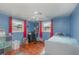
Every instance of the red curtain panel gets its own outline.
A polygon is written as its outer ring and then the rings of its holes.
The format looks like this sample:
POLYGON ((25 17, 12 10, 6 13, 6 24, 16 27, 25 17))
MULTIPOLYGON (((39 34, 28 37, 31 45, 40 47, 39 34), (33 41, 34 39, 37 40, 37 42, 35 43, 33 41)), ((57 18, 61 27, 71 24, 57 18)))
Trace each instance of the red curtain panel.
POLYGON ((40 41, 42 38, 42 21, 40 21, 40 41))
POLYGON ((27 28, 26 24, 26 20, 24 20, 24 38, 26 38, 27 28))
POLYGON ((9 19, 9 33, 12 33, 12 16, 10 16, 9 19))
POLYGON ((51 38, 54 34, 53 29, 53 20, 51 20, 51 27, 50 32, 50 36, 51 38))

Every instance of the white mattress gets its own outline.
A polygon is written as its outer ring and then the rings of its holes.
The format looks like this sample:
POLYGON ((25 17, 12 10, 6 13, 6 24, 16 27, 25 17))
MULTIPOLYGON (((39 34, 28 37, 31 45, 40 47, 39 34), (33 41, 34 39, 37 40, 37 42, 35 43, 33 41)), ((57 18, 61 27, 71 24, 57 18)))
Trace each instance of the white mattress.
POLYGON ((79 55, 79 48, 78 41, 75 39, 69 37, 59 36, 54 36, 49 39, 45 41, 45 54, 52 55, 79 55))
POLYGON ((54 36, 49 39, 47 40, 50 41, 62 43, 74 45, 79 45, 78 41, 75 39, 69 37, 61 36, 54 36))

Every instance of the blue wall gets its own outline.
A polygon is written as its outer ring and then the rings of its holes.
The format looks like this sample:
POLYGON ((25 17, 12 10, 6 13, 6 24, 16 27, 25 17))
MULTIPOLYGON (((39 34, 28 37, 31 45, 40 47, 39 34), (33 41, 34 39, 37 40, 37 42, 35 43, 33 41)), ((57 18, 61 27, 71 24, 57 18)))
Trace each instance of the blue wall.
MULTIPOLYGON (((54 34, 58 32, 61 32, 67 34, 65 35, 70 35, 69 32, 70 32, 69 29, 70 28, 69 23, 69 19, 71 18, 67 17, 62 17, 64 18, 60 17, 57 17, 59 18, 55 18, 53 19, 54 27, 54 34)), ((3 29, 7 32, 5 33, 8 33, 9 21, 9 17, 5 15, 1 14, 0 15, 0 27, 5 28, 3 29)), ((11 39, 15 40, 16 39, 22 41, 23 39, 23 32, 16 32, 18 33, 13 33, 13 38, 11 39)), ((34 29, 34 23, 32 22, 28 22, 29 27, 28 28, 28 32, 35 30, 34 29)), ((50 33, 46 32, 43 32, 43 39, 46 40, 49 38, 50 38, 50 33)))
POLYGON ((68 16, 66 17, 60 17, 53 19, 54 27, 54 34, 58 32, 64 33, 66 36, 70 36, 70 17, 68 16))
MULTIPOLYGON (((54 34, 59 33, 64 33, 66 37, 67 36, 70 36, 70 17, 69 16, 65 17, 66 16, 62 17, 58 17, 53 19, 53 24, 54 30, 54 34)), ((50 33, 48 32, 43 32, 43 39, 46 40, 50 38, 50 33)))
POLYGON ((74 11, 71 16, 71 35, 72 37, 77 39, 78 41, 79 39, 79 4, 74 11))
MULTIPOLYGON (((3 28, 7 35, 8 32, 9 26, 9 16, 2 14, 0 14, 0 27, 3 28)), ((23 36, 23 32, 19 32, 17 33, 13 33, 13 37, 12 38, 13 40, 17 39, 21 41, 22 41, 23 36)))
POLYGON ((32 32, 34 29, 34 23, 32 21, 28 21, 28 32, 32 32))
POLYGON ((20 40, 21 43, 23 39, 23 32, 15 32, 14 34, 13 32, 12 39, 13 40, 20 40))
POLYGON ((9 17, 5 15, 1 14, 0 15, 0 27, 2 27, 6 32, 7 33, 8 33, 8 29, 9 25, 8 26, 9 22, 9 17))

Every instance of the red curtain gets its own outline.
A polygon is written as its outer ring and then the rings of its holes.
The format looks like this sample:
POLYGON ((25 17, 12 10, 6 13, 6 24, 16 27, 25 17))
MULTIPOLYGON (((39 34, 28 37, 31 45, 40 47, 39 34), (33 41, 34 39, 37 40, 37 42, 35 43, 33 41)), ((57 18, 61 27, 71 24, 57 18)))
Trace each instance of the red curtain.
POLYGON ((53 30, 53 20, 51 20, 51 26, 50 33, 50 37, 52 37, 54 33, 53 30))
POLYGON ((12 33, 12 16, 10 16, 9 19, 9 33, 12 33))
POLYGON ((24 38, 26 38, 27 28, 26 24, 26 20, 24 20, 24 38))
POLYGON ((42 21, 40 21, 40 39, 42 39, 42 21))

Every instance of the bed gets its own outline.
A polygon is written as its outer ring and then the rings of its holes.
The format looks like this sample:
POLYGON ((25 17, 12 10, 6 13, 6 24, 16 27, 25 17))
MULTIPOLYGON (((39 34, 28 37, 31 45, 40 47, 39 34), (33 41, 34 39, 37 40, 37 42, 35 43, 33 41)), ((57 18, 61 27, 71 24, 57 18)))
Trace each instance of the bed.
POLYGON ((49 39, 45 41, 45 54, 52 55, 79 55, 79 44, 77 40, 69 37, 63 36, 55 35, 49 39))

